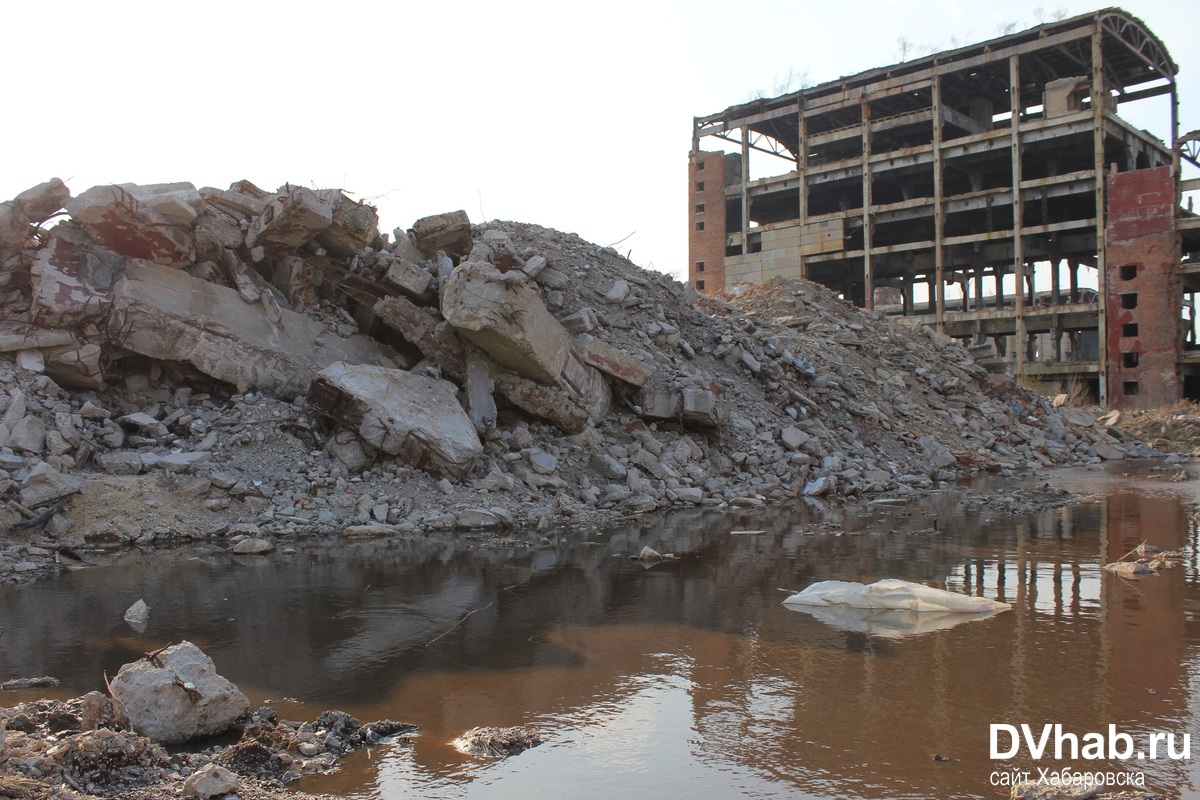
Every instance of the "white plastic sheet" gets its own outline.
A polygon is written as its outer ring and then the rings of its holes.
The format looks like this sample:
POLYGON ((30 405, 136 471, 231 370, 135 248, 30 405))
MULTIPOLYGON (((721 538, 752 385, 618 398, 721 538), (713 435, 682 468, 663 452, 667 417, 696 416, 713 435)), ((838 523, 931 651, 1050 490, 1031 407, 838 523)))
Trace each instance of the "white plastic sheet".
POLYGON ((814 584, 784 600, 784 604, 793 610, 805 612, 830 625, 844 630, 891 638, 896 638, 950 628, 962 623, 987 618, 1012 607, 1008 604, 980 597, 971 597, 902 580, 886 579, 868 585, 844 581, 825 581, 814 584))

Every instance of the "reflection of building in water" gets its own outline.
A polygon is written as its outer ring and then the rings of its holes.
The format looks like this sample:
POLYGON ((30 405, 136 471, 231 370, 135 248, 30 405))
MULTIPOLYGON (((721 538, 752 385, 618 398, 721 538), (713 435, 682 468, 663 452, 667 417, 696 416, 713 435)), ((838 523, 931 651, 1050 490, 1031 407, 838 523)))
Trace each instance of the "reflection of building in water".
MULTIPOLYGON (((1135 582, 1114 578, 1106 581, 1104 601, 1104 654, 1109 658, 1106 673, 1114 699, 1114 714, 1123 717, 1151 719, 1187 701, 1187 687, 1182 665, 1186 653, 1185 584, 1182 567, 1135 582)), ((1115 560, 1145 542, 1165 550, 1179 550, 1189 545, 1190 526, 1186 509, 1179 503, 1145 492, 1118 491, 1108 494, 1101 502, 1103 509, 1102 542, 1109 560, 1115 560)))

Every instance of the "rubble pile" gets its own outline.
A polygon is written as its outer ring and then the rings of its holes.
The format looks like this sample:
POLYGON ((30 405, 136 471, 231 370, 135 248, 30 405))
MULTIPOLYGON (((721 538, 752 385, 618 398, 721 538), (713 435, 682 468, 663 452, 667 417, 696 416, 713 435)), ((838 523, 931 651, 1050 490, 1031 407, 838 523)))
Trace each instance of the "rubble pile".
POLYGON ((111 697, 96 691, 68 701, 40 700, 0 710, 0 791, 11 797, 109 797, 133 799, 183 795, 205 798, 233 793, 248 799, 309 796, 282 789, 305 775, 331 771, 341 756, 360 748, 408 740, 417 727, 388 720, 364 724, 344 711, 325 711, 313 722, 281 721, 270 705, 250 714, 248 708, 213 726, 214 705, 227 705, 227 695, 238 690, 215 672, 207 655, 186 641, 123 666, 117 679, 143 668, 174 674, 174 681, 113 682, 111 697), (240 728, 240 737, 234 744, 211 744, 203 738, 232 726, 240 728), (162 745, 188 743, 190 747, 168 752, 162 745))
POLYGON ((975 363, 967 350, 944 336, 854 308, 819 285, 777 280, 728 301, 706 298, 668 276, 641 270, 615 251, 540 226, 497 221, 474 227, 462 211, 433 216, 381 235, 374 209, 340 192, 286 185, 271 193, 242 180, 226 190, 184 184, 97 186, 76 197, 56 178, 0 205, 0 456, 1 581, 31 578, 89 546, 214 537, 240 553, 266 552, 274 538, 309 534, 388 535, 439 529, 575 526, 684 505, 738 507, 928 490, 979 469, 1009 471, 1138 455, 1143 449, 1116 441, 1083 412, 1059 408, 975 363))

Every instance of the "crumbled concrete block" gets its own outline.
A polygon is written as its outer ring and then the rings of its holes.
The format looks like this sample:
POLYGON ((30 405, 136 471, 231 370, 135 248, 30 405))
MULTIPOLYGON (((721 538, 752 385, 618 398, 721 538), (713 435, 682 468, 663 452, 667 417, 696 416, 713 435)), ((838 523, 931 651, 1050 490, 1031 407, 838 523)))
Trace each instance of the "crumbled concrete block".
POLYGON ((440 250, 450 256, 460 258, 464 256, 471 250, 472 236, 470 221, 465 211, 459 210, 418 219, 413 225, 411 232, 414 243, 426 258, 434 258, 440 250))
POLYGON ((378 216, 375 208, 364 203, 352 200, 344 195, 340 190, 329 190, 321 194, 333 207, 331 225, 316 236, 316 240, 331 253, 336 256, 351 257, 360 253, 378 237, 378 216))
POLYGON ((574 350, 585 363, 633 386, 642 387, 654 373, 653 367, 591 335, 584 333, 575 337, 574 350))
POLYGON ((128 189, 114 185, 94 187, 67 202, 66 207, 72 219, 89 234, 94 241, 116 254, 142 259, 169 266, 180 266, 190 262, 194 255, 194 243, 188 231, 177 226, 149 205, 142 203, 128 189))
POLYGON ((313 240, 316 236, 327 229, 333 222, 333 206, 312 190, 302 187, 291 187, 289 191, 274 200, 253 221, 247 233, 245 244, 249 247, 261 246, 269 253, 291 252, 313 240))
POLYGON ((373 447, 391 455, 398 455, 410 464, 438 476, 463 477, 472 469, 483 448, 474 426, 457 401, 457 388, 449 382, 395 370, 337 362, 325 368, 314 380, 307 400, 318 412, 355 429, 363 440, 373 447))

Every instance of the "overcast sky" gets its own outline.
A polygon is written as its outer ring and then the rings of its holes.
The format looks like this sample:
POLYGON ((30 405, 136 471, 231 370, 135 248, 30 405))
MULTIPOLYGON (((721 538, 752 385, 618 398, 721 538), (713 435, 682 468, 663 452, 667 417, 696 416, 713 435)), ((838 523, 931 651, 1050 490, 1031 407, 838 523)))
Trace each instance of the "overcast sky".
MULTIPOLYGON (((53 175, 65 179, 76 194, 99 183, 184 181, 223 187, 242 178, 271 189, 285 182, 344 189, 379 206, 382 228, 407 227, 418 217, 463 207, 474 222, 501 217, 571 231, 602 245, 615 243, 643 266, 682 275, 686 269, 686 160, 693 118, 774 90, 792 72, 817 83, 899 60, 899 40, 940 49, 994 37, 1006 22, 1028 27, 1060 10, 1072 16, 1097 7, 1080 2, 987 4, 952 0, 860 0, 856 2, 624 2, 322 2, 77 2, 7 2, 0 20, 0 60, 8 84, 0 197, 6 198, 53 175)), ((1123 6, 1162 37, 1180 68, 1182 132, 1200 127, 1200 70, 1188 42, 1200 27, 1200 5, 1162 0, 1131 0, 1123 6)), ((1165 137, 1169 122, 1167 103, 1160 99, 1138 103, 1137 124, 1165 137)))

